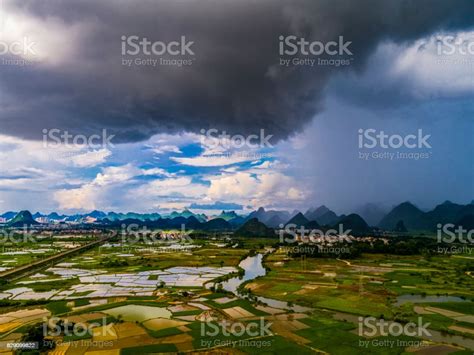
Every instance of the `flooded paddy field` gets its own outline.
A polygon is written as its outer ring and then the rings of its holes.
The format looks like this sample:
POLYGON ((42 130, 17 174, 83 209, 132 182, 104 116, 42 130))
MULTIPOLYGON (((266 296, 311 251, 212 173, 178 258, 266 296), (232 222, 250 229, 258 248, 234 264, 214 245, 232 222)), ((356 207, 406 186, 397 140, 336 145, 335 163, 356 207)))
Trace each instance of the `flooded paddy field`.
POLYGON ((2 272, 19 266, 26 265, 31 263, 60 253, 69 250, 76 248, 96 240, 96 237, 89 236, 59 235, 55 236, 45 235, 25 235, 9 234, 7 239, 4 235, 0 247, 0 272, 2 272))
POLYGON ((198 241, 187 245, 163 245, 106 243, 45 268, 33 274, 0 286, 0 301, 2 312, 0 319, 0 341, 6 343, 31 338, 40 326, 53 330, 61 323, 61 330, 47 335, 42 352, 56 354, 95 354, 98 350, 110 354, 134 354, 220 351, 224 353, 254 353, 257 349, 269 353, 293 352, 311 354, 320 352, 364 354, 378 349, 377 341, 387 341, 381 334, 368 338, 358 335, 358 316, 415 321, 420 314, 430 322, 435 335, 434 339, 389 337, 393 341, 403 342, 390 353, 428 351, 438 353, 465 353, 474 341, 472 311, 471 282, 469 270, 458 276, 458 282, 452 282, 455 270, 469 267, 470 258, 455 258, 448 260, 435 258, 429 259, 371 255, 357 259, 303 259, 290 257, 283 249, 272 249, 259 240, 237 248, 230 244, 211 241, 198 241), (87 330, 83 333, 70 335, 64 323, 87 330), (263 332, 256 336, 247 332, 241 334, 237 331, 246 327, 263 332), (442 286, 446 292, 437 296, 442 286), (369 340, 365 348, 360 343, 369 340))
POLYGON ((358 326, 360 317, 372 317, 380 319, 391 319, 406 323, 419 321, 420 317, 430 328, 433 333, 432 341, 450 344, 451 348, 429 350, 444 353, 456 352, 456 346, 462 346, 471 350, 474 346, 474 296, 473 291, 474 281, 470 271, 474 263, 470 256, 463 255, 422 257, 368 254, 355 259, 307 258, 292 258, 282 249, 265 258, 265 264, 269 272, 263 277, 247 282, 244 288, 253 295, 277 299, 314 308, 336 312, 337 319, 346 321, 358 326))

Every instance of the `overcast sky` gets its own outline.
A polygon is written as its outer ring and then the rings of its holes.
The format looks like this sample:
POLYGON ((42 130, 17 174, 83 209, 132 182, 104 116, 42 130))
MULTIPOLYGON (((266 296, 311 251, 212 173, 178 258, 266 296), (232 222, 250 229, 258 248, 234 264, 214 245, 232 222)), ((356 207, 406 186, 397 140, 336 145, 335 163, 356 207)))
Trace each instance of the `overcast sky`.
POLYGON ((32 211, 72 213, 97 209, 109 211, 167 211, 186 208, 209 213, 232 209, 242 213, 259 207, 302 210, 324 204, 343 214, 371 201, 387 207, 408 200, 425 209, 447 200, 465 204, 474 199, 474 100, 474 3, 470 1, 217 1, 20 1, 2 0, 0 10, 0 211, 27 209, 32 211), (360 147, 361 136, 370 130, 403 137, 416 136, 416 146, 360 147), (336 52, 283 54, 280 49, 293 49, 285 40, 288 36, 325 45, 333 41, 336 52), (105 134, 112 142, 96 146, 56 144, 55 138, 66 132, 77 138, 105 134), (261 146, 229 144, 229 138, 214 139, 204 136, 210 131, 237 136, 264 135, 261 146), (142 47, 135 55, 136 42, 145 38, 151 42, 176 43, 168 53, 149 52, 142 47))

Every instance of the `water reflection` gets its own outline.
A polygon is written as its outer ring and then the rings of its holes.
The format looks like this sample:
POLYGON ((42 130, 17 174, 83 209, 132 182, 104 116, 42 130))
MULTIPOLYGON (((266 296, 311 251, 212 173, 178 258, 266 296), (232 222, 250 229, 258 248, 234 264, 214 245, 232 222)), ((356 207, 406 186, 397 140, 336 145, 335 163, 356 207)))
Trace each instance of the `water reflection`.
MULTIPOLYGON (((234 277, 222 283, 223 289, 233 293, 239 297, 246 298, 246 296, 238 293, 238 289, 241 284, 247 281, 252 280, 260 276, 266 275, 266 271, 263 265, 263 254, 256 254, 258 255, 248 257, 241 261, 239 265, 245 272, 243 276, 234 277)), ((257 300, 266 304, 271 307, 286 310, 292 310, 296 312, 306 312, 311 311, 311 308, 295 305, 290 305, 286 302, 263 297, 252 297, 257 300)))

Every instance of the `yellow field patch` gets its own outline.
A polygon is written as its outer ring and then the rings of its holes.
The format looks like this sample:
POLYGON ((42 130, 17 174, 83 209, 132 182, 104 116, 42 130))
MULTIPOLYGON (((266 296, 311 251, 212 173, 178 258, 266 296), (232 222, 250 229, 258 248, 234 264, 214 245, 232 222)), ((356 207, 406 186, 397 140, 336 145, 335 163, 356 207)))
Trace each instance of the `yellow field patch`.
POLYGON ((290 329, 288 326, 288 322, 281 321, 277 321, 272 324, 271 329, 271 330, 279 335, 284 337, 294 342, 301 344, 307 344, 311 342, 311 341, 305 338, 295 334, 292 331, 297 329, 290 329))
POLYGON ((176 344, 178 351, 183 352, 188 352, 193 350, 194 349, 193 344, 192 342, 182 342, 184 343, 180 343, 176 344))
POLYGON ((116 324, 114 326, 116 332, 119 339, 129 337, 135 336, 142 335, 146 334, 146 332, 143 328, 139 326, 134 323, 126 322, 122 323, 116 324))
POLYGON ((16 328, 17 327, 22 325, 24 323, 16 321, 14 322, 7 323, 3 324, 0 324, 0 333, 6 332, 16 328))
POLYGON ((96 327, 92 329, 93 336, 93 340, 96 341, 107 341, 116 340, 117 338, 117 333, 112 323, 108 325, 100 327, 96 327))
POLYGON ((425 310, 437 313, 447 317, 452 317, 450 318, 464 316, 465 314, 457 312, 447 310, 435 307, 425 307, 425 310))
POLYGON ((177 334, 179 335, 175 335, 167 337, 160 339, 161 340, 160 343, 167 344, 174 344, 176 345, 182 343, 188 343, 193 341, 193 337, 188 334, 177 334))
POLYGON ((249 289, 253 291, 260 290, 258 289, 264 288, 265 285, 264 284, 260 284, 256 282, 251 282, 245 285, 246 290, 247 289, 249 289))
POLYGON ((54 350, 48 353, 48 355, 62 355, 66 354, 67 350, 69 349, 71 344, 67 342, 66 343, 62 343, 58 344, 54 350))
POLYGON ((223 311, 231 317, 235 319, 245 318, 254 316, 255 315, 238 306, 236 307, 230 307, 232 308, 223 309, 223 311))
POLYGON ((155 318, 155 319, 148 320, 142 323, 148 329, 157 331, 158 330, 182 326, 188 324, 187 322, 170 319, 159 318, 155 318))
POLYGON ((181 305, 177 305, 170 307, 168 307, 168 310, 172 312, 172 313, 181 312, 193 311, 199 309, 185 304, 179 304, 181 305))
POLYGON ((2 339, 0 342, 0 353, 8 351, 11 351, 7 348, 7 344, 20 341, 23 336, 23 334, 19 333, 10 333, 10 334, 2 338, 2 339))
POLYGON ((43 316, 47 316, 51 314, 48 310, 42 309, 32 309, 30 310, 21 310, 5 314, 5 316, 7 316, 19 318, 26 318, 36 316, 34 317, 40 318, 43 316))
POLYGON ((108 349, 110 350, 105 350, 89 351, 84 354, 85 355, 120 355, 120 349, 108 349))
POLYGON ((220 298, 214 299, 214 303, 215 302, 219 304, 225 304, 231 302, 235 300, 235 298, 225 297, 220 298))
POLYGON ((177 329, 183 332, 187 332, 191 331, 191 329, 183 325, 184 326, 181 326, 177 327, 177 329))
POLYGON ((285 313, 285 311, 283 310, 270 307, 266 306, 256 306, 255 308, 258 310, 262 311, 266 313, 274 315, 274 314, 285 313))
POLYGON ((450 326, 449 329, 465 333, 474 334, 474 329, 465 327, 458 326, 452 325, 454 326, 450 326))
POLYGON ((8 323, 16 319, 15 317, 2 316, 1 318, 0 316, 0 324, 3 324, 8 323))

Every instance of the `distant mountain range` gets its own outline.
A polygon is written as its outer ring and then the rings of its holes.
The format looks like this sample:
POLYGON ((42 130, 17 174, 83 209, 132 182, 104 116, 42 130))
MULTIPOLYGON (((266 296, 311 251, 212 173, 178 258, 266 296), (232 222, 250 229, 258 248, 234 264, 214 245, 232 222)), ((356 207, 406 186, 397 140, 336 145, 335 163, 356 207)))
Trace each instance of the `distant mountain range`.
POLYGON ((432 231, 437 229, 437 225, 451 223, 455 225, 460 225, 467 229, 467 224, 472 225, 472 221, 474 217, 474 204, 462 205, 446 201, 428 212, 424 212, 410 202, 405 202, 392 209, 379 223, 379 227, 385 229, 392 230, 396 228, 398 222, 402 221, 407 230, 432 231))
POLYGON ((304 226, 308 229, 318 229, 337 228, 340 223, 347 229, 351 229, 355 233, 366 233, 373 230, 371 226, 390 231, 435 231, 438 224, 452 223, 456 226, 460 225, 467 229, 474 229, 474 203, 462 205, 447 201, 426 212, 421 210, 410 202, 405 202, 395 207, 385 215, 382 208, 374 204, 367 204, 358 209, 358 213, 354 213, 347 215, 338 215, 324 205, 309 209, 304 213, 297 211, 292 212, 273 210, 266 210, 262 207, 246 215, 239 215, 234 211, 223 211, 218 215, 209 217, 204 214, 197 214, 187 209, 181 212, 175 211, 167 215, 162 215, 158 213, 148 213, 144 214, 131 212, 126 213, 106 212, 95 210, 87 214, 62 215, 55 212, 45 215, 38 212, 32 215, 29 211, 14 212, 10 211, 0 215, 8 226, 17 227, 53 223, 95 224, 117 227, 124 223, 129 224, 133 223, 156 228, 179 228, 184 223, 188 229, 213 230, 237 230, 243 235, 252 235, 252 228, 259 231, 258 233, 273 234, 273 230, 292 224, 298 226, 304 226))
MULTIPOLYGON (((143 221, 155 221, 165 217, 174 218, 179 217, 183 217, 187 218, 193 216, 202 222, 206 222, 209 219, 203 214, 196 214, 186 209, 181 212, 174 211, 168 216, 163 216, 158 213, 153 213, 145 214, 130 212, 126 213, 106 212, 95 210, 89 213, 83 214, 65 215, 61 215, 56 212, 53 212, 49 214, 42 214, 38 212, 34 213, 32 216, 34 220, 43 219, 44 221, 48 220, 54 222, 64 222, 87 223, 91 223, 107 219, 110 221, 119 221, 129 219, 135 219, 143 221)), ((19 213, 10 211, 0 215, 0 216, 9 221, 19 213)))

